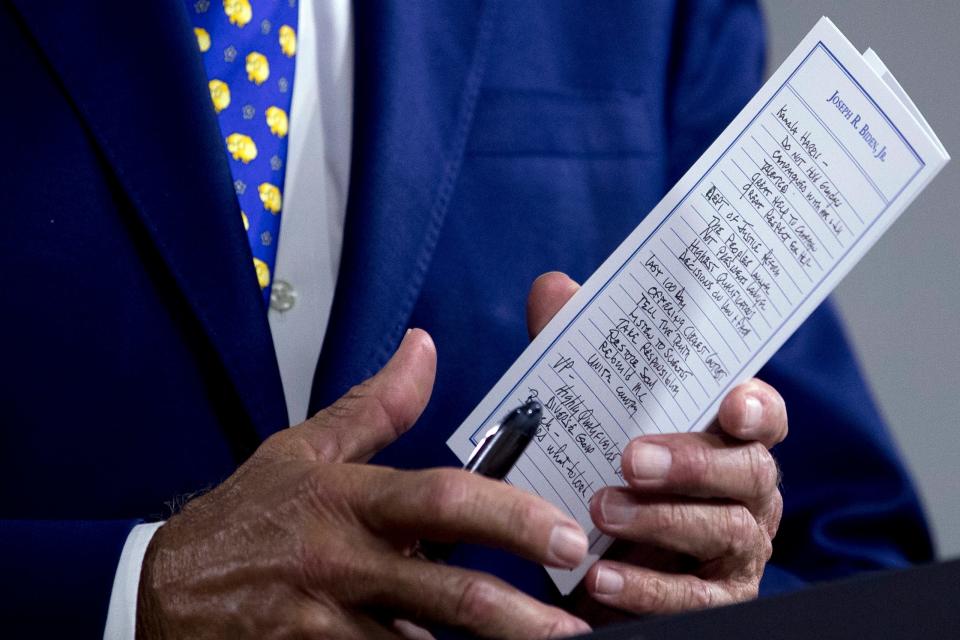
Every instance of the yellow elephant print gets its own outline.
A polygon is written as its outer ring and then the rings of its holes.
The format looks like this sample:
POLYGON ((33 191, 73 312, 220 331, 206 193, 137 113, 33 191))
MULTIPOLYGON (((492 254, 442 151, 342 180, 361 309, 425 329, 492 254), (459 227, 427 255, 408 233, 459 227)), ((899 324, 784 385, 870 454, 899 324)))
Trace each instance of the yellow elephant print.
POLYGON ((296 34, 293 28, 288 25, 282 25, 279 30, 279 42, 282 53, 288 57, 293 57, 296 52, 296 34))
POLYGON ((228 16, 230 23, 242 28, 252 20, 252 9, 249 0, 223 0, 224 13, 228 16))
POLYGON ((207 52, 211 46, 211 41, 209 33, 204 28, 197 27, 193 29, 197 39, 199 50, 203 53, 207 52))
POLYGON ((249 136, 238 133, 232 133, 226 139, 228 151, 232 154, 233 159, 242 161, 245 165, 257 157, 257 148, 255 143, 249 136))
POLYGON ((249 80, 255 84, 260 85, 269 78, 269 64, 267 58, 259 52, 253 51, 246 56, 246 70, 249 80))
POLYGON ((258 188, 260 198, 263 204, 264 208, 274 214, 279 213, 282 203, 281 192, 274 184, 264 182, 260 184, 258 188))
POLYGON ((212 100, 215 110, 218 114, 229 106, 231 99, 229 87, 225 82, 217 79, 209 80, 209 88, 212 100))
POLYGON ((241 215, 244 228, 245 232, 249 230, 250 226, 249 220, 246 214, 241 209, 241 215))
POLYGON ((287 135, 288 129, 288 116, 284 110, 275 106, 270 106, 265 110, 266 121, 271 133, 281 138, 287 135))
POLYGON ((253 260, 257 278, 260 288, 263 289, 267 287, 270 283, 270 270, 268 265, 263 261, 255 257, 254 256, 253 260))

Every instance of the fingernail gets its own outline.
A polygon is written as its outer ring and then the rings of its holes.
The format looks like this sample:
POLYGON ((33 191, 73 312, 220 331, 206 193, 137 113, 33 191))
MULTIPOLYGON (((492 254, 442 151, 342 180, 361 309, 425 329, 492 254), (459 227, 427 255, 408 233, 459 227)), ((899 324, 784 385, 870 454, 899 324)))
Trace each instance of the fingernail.
POLYGON ((669 472, 672 462, 672 455, 670 449, 666 447, 649 443, 640 443, 633 446, 631 457, 631 465, 634 478, 644 480, 657 480, 665 478, 669 472))
POLYGON ((603 520, 606 524, 615 525, 625 525, 633 522, 638 518, 639 506, 624 499, 618 492, 612 491, 604 491, 600 499, 600 513, 603 520))
POLYGON ((748 431, 754 429, 761 427, 763 412, 763 403, 759 398, 752 394, 747 394, 744 398, 744 418, 743 429, 748 431))
POLYGON ((588 551, 588 541, 582 530, 569 524, 559 524, 554 527, 551 533, 549 541, 548 555, 551 562, 562 566, 575 567, 582 561, 588 551))
POLYGON ((623 591, 624 581, 623 577, 619 572, 604 566, 598 568, 595 586, 595 592, 600 595, 615 595, 623 591))

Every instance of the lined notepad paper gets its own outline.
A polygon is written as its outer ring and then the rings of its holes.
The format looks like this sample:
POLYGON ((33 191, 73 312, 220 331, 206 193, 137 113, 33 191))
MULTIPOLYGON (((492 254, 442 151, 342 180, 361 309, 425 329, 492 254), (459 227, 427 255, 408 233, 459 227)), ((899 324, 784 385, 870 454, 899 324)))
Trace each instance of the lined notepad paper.
POLYGON ((536 338, 447 442, 464 461, 482 436, 504 414, 533 395, 544 404, 544 416, 535 440, 506 480, 544 497, 569 513, 587 530, 591 544, 588 560, 575 570, 547 569, 562 593, 568 594, 612 541, 591 524, 588 506, 593 493, 605 485, 623 485, 620 454, 630 439, 645 434, 703 430, 714 419, 721 399, 735 385, 754 375, 946 163, 950 158, 909 98, 874 52, 858 53, 827 17, 821 20, 707 151, 536 338))

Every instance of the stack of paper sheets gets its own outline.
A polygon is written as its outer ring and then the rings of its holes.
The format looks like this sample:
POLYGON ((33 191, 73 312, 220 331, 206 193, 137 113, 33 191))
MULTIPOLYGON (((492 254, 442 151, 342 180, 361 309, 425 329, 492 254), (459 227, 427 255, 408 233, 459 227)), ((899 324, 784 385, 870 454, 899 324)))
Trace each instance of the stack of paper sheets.
POLYGON ((507 480, 544 497, 575 517, 590 535, 590 555, 576 570, 548 569, 560 591, 568 594, 612 541, 593 526, 587 509, 592 494, 605 485, 623 485, 620 456, 629 439, 645 434, 703 430, 715 417, 720 401, 732 387, 754 375, 948 161, 949 156, 902 88, 871 50, 861 55, 826 17, 821 20, 707 151, 594 274, 498 382, 447 443, 465 461, 484 433, 512 408, 534 395, 544 404, 544 417, 536 438, 507 480))

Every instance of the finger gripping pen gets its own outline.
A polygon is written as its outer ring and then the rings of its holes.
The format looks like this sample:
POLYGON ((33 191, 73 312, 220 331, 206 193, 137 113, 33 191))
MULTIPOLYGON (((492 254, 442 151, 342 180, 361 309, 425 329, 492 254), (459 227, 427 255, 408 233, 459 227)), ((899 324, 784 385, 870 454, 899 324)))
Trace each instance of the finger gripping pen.
MULTIPOLYGON (((489 429, 481 441, 477 445, 463 469, 469 472, 500 481, 506 477, 534 437, 541 420, 543 406, 536 400, 530 400, 506 415, 500 422, 489 429)), ((414 554, 429 560, 441 562, 448 557, 453 548, 452 544, 421 541, 415 545, 414 554)))

